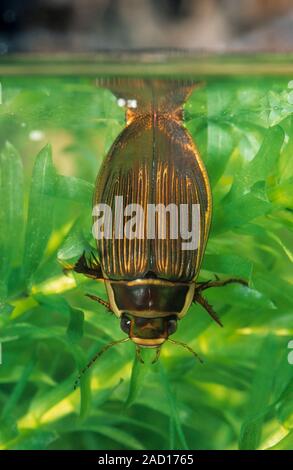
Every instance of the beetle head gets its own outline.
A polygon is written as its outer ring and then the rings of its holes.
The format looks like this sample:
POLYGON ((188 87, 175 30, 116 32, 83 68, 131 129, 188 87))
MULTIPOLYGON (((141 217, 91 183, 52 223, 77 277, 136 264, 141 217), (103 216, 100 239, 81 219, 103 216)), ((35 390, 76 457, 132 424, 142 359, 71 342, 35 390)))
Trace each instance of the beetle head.
POLYGON ((174 314, 166 317, 162 317, 148 318, 135 316, 128 313, 122 313, 120 325, 122 329, 136 345, 143 347, 156 348, 160 347, 168 338, 172 334, 177 330, 177 318, 174 314))
POLYGON ((128 337, 108 343, 99 351, 96 354, 82 370, 75 383, 75 388, 76 388, 82 376, 103 353, 117 344, 124 343, 130 340, 134 342, 136 346, 137 356, 140 362, 144 362, 141 356, 141 347, 150 348, 155 348, 156 352, 155 357, 152 363, 155 363, 159 358, 162 345, 165 341, 182 346, 190 352, 202 362, 193 349, 184 343, 169 338, 177 329, 177 315, 171 315, 164 317, 147 318, 143 317, 139 317, 126 312, 122 314, 120 324, 122 331, 126 333, 128 337))

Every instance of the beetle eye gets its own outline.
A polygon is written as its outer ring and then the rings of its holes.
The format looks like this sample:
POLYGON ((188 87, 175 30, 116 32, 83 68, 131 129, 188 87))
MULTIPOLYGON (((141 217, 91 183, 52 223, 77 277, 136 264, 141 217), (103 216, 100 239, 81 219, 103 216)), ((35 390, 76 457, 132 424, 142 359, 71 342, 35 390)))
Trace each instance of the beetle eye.
POLYGON ((170 335, 174 333, 176 331, 177 327, 177 319, 175 318, 170 318, 172 319, 168 319, 167 327, 167 331, 168 335, 170 335))
POLYGON ((130 330, 131 320, 125 315, 124 315, 121 317, 120 326, 123 332, 126 332, 124 333, 129 334, 130 330))

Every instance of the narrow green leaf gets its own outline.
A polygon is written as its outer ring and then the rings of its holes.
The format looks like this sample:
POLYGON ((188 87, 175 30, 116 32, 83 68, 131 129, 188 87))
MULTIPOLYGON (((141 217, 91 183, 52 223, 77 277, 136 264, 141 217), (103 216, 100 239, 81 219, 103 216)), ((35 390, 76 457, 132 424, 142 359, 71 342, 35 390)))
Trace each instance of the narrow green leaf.
POLYGON ((207 166, 210 182, 213 188, 221 176, 224 170, 231 155, 233 148, 234 144, 233 139, 233 128, 224 123, 220 125, 211 121, 208 124, 208 149, 207 153, 208 157, 207 162, 207 166))
POLYGON ((272 447, 271 447, 266 450, 293 450, 293 430, 289 432, 285 437, 272 447))
MULTIPOLYGON (((88 415, 90 411, 91 407, 92 400, 91 385, 91 377, 90 373, 85 373, 80 381, 80 414, 79 416, 81 420, 84 420, 88 415)), ((82 368, 79 369, 82 370, 82 368)))
POLYGON ((282 145, 283 145, 285 135, 283 129, 278 125, 267 130, 262 144, 258 152, 251 162, 244 164, 242 168, 235 176, 232 191, 233 195, 239 194, 243 194, 247 191, 257 182, 262 180, 266 180, 266 178, 276 171, 276 164, 279 158, 282 145))
POLYGON ((51 443, 55 441, 59 437, 55 431, 48 431, 36 429, 31 431, 24 431, 16 440, 11 442, 11 443, 7 448, 10 450, 46 450, 51 443))
POLYGON ((270 334, 264 341, 259 354, 257 366, 255 370, 248 406, 248 414, 242 426, 240 435, 239 448, 243 450, 253 450, 257 449, 260 443, 263 423, 265 415, 269 410, 269 405, 274 379, 274 375, 276 372, 276 364, 278 355, 279 347, 275 337, 270 334))
POLYGON ((91 247, 82 232, 79 225, 78 220, 77 223, 74 225, 65 239, 57 254, 59 260, 62 261, 69 260, 76 257, 81 255, 84 251, 90 251, 91 247))
MULTIPOLYGON (((80 310, 72 308, 65 298, 55 295, 46 296, 42 295, 35 295, 36 298, 40 304, 50 308, 51 310, 53 308, 69 317, 69 321, 67 329, 67 333, 65 338, 69 342, 70 348, 69 346, 70 351, 74 358, 78 370, 81 371, 87 362, 85 354, 77 344, 83 336, 84 318, 84 313, 80 310)), ((90 373, 85 373, 80 381, 80 392, 81 396, 80 409, 80 416, 83 420, 87 415, 90 409, 91 402, 90 373)), ((71 385, 73 391, 74 381, 73 379, 71 385)), ((76 374, 75 380, 79 376, 77 371, 76 374)), ((66 389, 60 392, 62 393, 66 393, 66 389)))
MULTIPOLYGON (((277 414, 278 418, 283 425, 288 428, 293 428, 293 378, 292 378, 282 394, 277 407, 277 414)), ((292 365, 286 364, 288 368, 292 369, 292 365)), ((283 373, 281 377, 284 377, 283 373)))
POLYGON ((220 273, 232 276, 233 277, 242 277, 248 279, 251 273, 252 267, 252 263, 248 260, 240 257, 240 256, 232 254, 220 254, 222 255, 212 254, 208 255, 206 254, 204 258, 203 269, 210 271, 212 273, 220 273))
POLYGON ((136 354, 133 363, 131 377, 129 387, 128 395, 126 401, 125 406, 128 407, 132 406, 135 402, 141 391, 147 375, 149 370, 148 364, 142 364, 138 359, 136 354))
POLYGON ((51 310, 61 312, 59 313, 65 314, 69 316, 71 307, 67 301, 64 297, 52 294, 53 295, 46 295, 39 293, 34 295, 34 298, 39 304, 44 306, 51 310))
POLYGON ((127 432, 116 427, 109 426, 103 423, 98 425, 92 425, 88 426, 87 430, 95 432, 108 438, 114 441, 119 444, 119 448, 125 448, 129 450, 138 450, 143 448, 142 444, 136 437, 131 434, 131 431, 127 432))
MULTIPOLYGON (((159 370, 160 378, 167 400, 169 404, 170 412, 170 418, 173 422, 179 439, 180 445, 185 451, 189 449, 181 424, 180 419, 178 412, 176 400, 165 370, 162 364, 158 362, 157 366, 159 370)), ((173 433, 173 423, 170 426, 170 434, 173 433)), ((173 436, 170 435, 170 441, 174 440, 173 436)))
POLYGON ((84 313, 80 310, 72 308, 70 308, 70 317, 69 324, 67 330, 67 334, 68 338, 72 343, 76 343, 79 342, 83 335, 84 317, 84 313))
POLYGON ((28 282, 38 267, 41 261, 52 230, 53 224, 54 200, 54 192, 56 185, 56 173, 52 161, 52 153, 50 145, 46 145, 37 155, 33 171, 30 194, 27 226, 25 240, 24 263, 24 275, 28 282))
POLYGON ((14 260, 19 257, 19 252, 22 246, 23 222, 23 171, 21 158, 16 150, 11 144, 7 142, 4 149, 0 155, 0 228, 0 297, 4 298, 7 287, 7 282, 11 269, 14 260))
POLYGON ((17 403, 19 400, 27 384, 29 378, 35 366, 36 362, 36 357, 35 354, 25 367, 19 379, 11 393, 3 408, 2 413, 3 420, 13 413, 17 403))
POLYGON ((6 304, 0 304, 0 315, 3 317, 8 317, 13 312, 14 308, 14 306, 8 303, 4 303, 6 304))
POLYGON ((15 417, 11 415, 6 415, 5 417, 1 416, 0 425, 0 442, 1 446, 14 439, 17 438, 18 435, 17 422, 15 417))
POLYGON ((74 376, 72 375, 66 379, 52 387, 35 396, 33 396, 30 402, 30 406, 29 413, 33 413, 32 414, 36 420, 40 420, 43 415, 66 397, 73 392, 74 376))
POLYGON ((215 235, 223 232, 244 226, 256 218, 267 214, 271 211, 273 206, 267 201, 266 201, 252 193, 249 193, 230 202, 229 203, 223 202, 214 209, 214 215, 212 227, 212 235, 215 236, 215 235))
POLYGON ((94 189, 94 185, 86 181, 76 177, 68 176, 57 175, 56 190, 56 197, 64 199, 69 199, 73 201, 91 206, 92 202, 93 195, 94 189))

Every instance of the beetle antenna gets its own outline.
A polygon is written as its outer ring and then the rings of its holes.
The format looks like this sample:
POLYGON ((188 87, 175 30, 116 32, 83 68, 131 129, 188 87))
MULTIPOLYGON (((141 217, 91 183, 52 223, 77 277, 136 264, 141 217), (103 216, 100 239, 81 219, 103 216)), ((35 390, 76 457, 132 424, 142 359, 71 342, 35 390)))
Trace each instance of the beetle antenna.
POLYGON ((81 371, 79 375, 74 384, 74 389, 75 391, 80 382, 80 379, 102 354, 112 347, 112 346, 129 341, 129 337, 120 340, 111 342, 105 345, 101 350, 96 353, 88 363, 81 371))
POLYGON ((168 338, 167 342, 168 341, 174 344, 179 345, 186 349, 191 353, 198 359, 200 363, 203 363, 203 361, 193 349, 185 343, 168 338))

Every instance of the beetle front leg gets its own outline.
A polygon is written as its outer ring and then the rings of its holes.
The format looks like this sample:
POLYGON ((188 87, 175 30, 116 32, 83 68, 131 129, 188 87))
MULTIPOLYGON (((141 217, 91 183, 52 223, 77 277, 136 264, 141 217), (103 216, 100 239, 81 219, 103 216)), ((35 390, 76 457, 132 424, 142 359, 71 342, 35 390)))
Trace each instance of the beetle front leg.
POLYGON ((99 262, 93 253, 91 253, 91 258, 87 259, 84 251, 82 255, 74 265, 63 263, 64 269, 65 272, 72 271, 83 274, 87 277, 98 280, 103 280, 103 274, 99 262))

